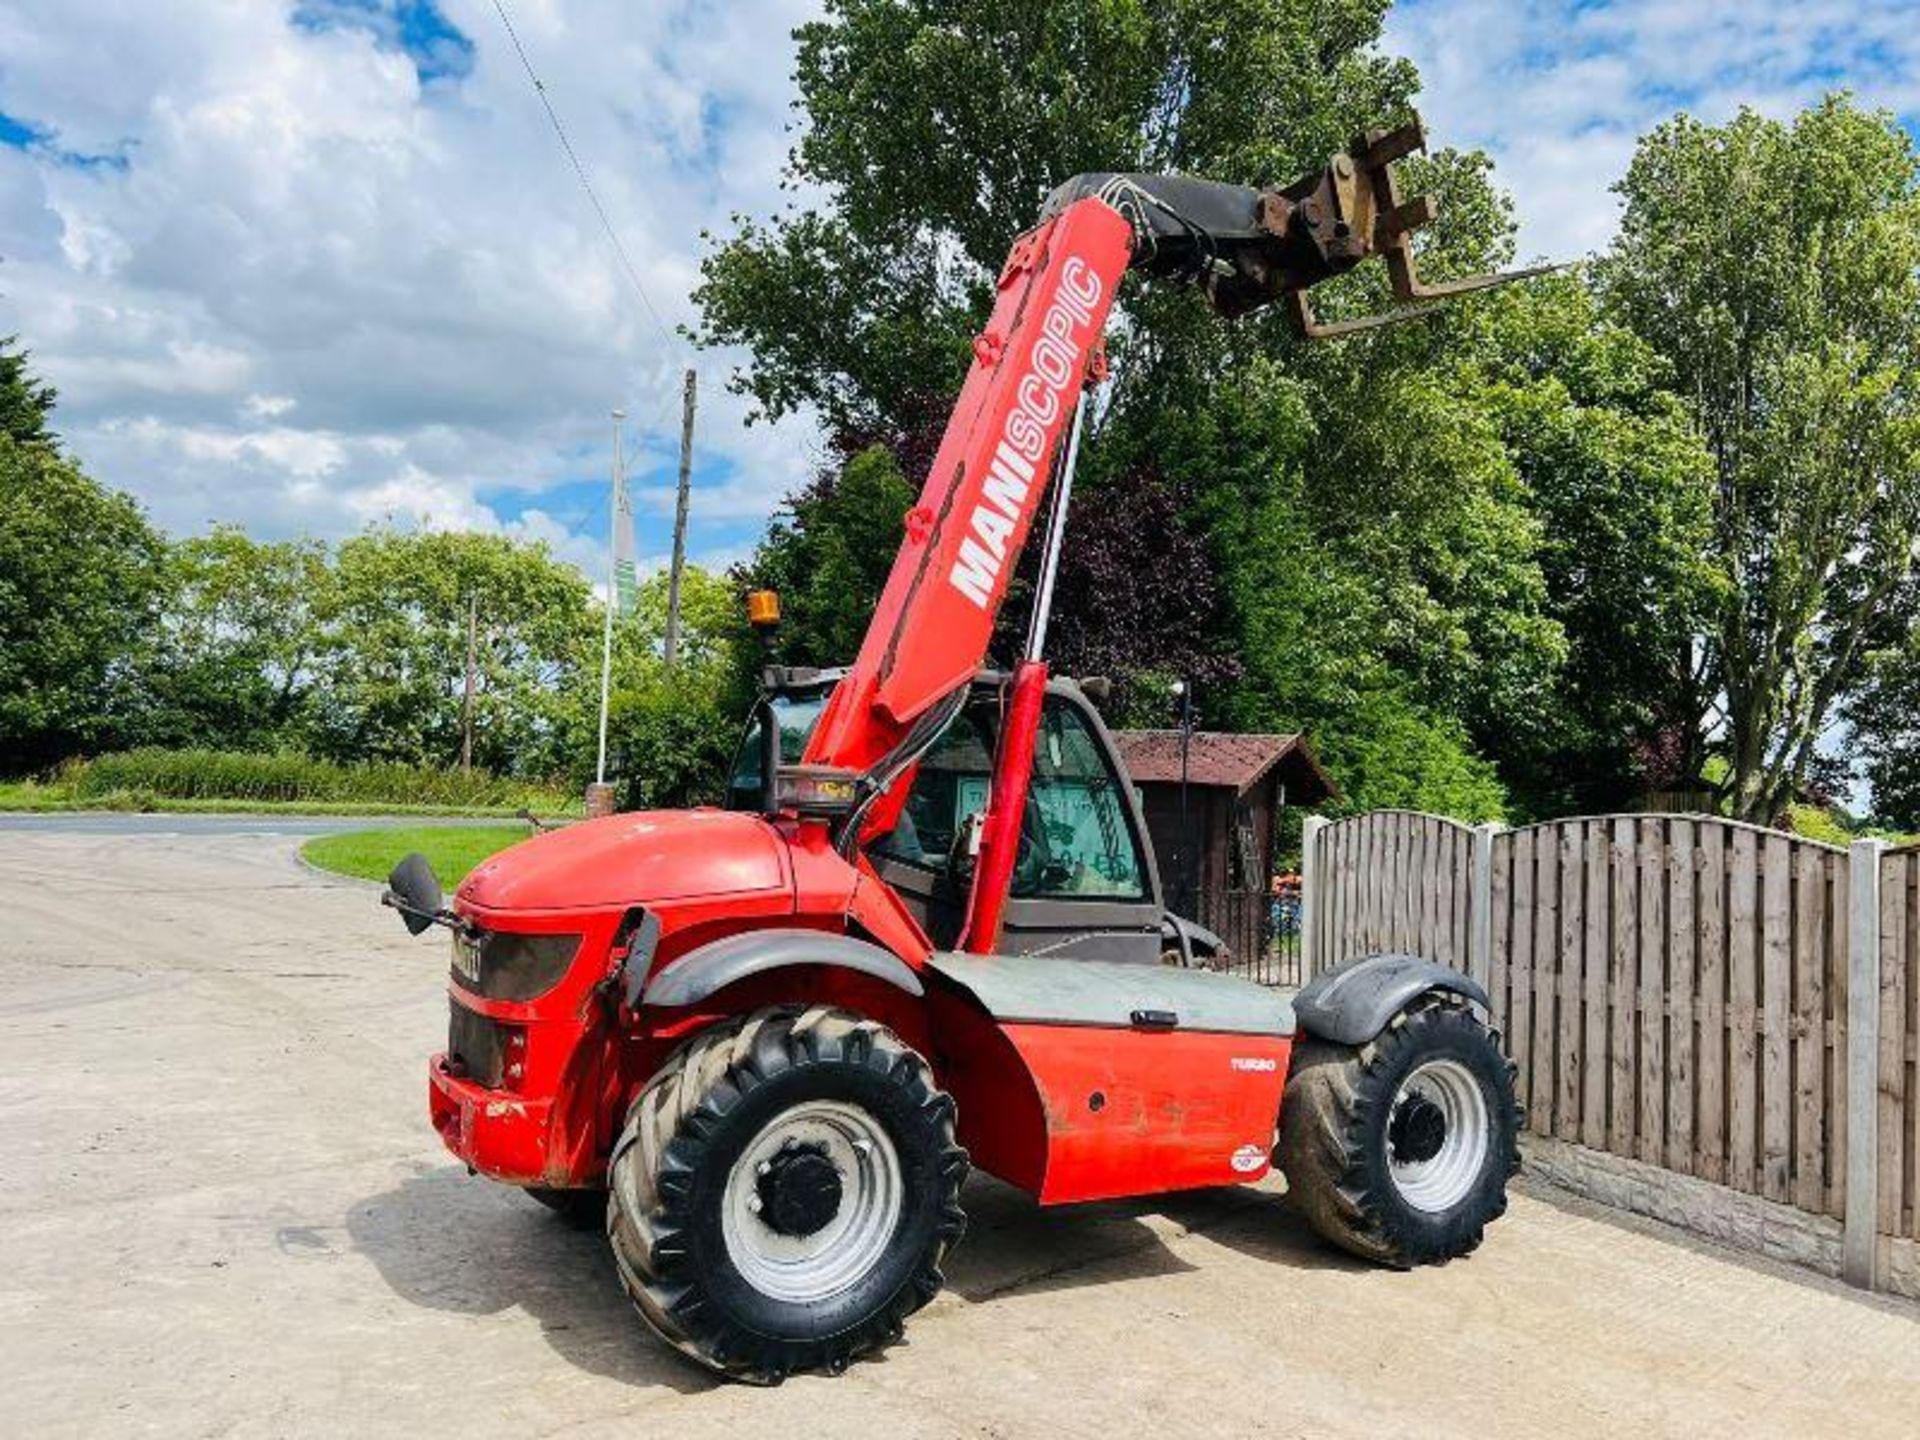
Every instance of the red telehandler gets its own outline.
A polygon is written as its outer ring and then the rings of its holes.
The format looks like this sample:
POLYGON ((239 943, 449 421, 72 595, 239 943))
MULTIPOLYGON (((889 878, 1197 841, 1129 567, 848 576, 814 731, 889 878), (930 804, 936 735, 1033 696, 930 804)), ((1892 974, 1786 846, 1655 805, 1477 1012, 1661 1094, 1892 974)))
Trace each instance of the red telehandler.
MULTIPOLYGON (((1087 390, 1102 374, 1101 329, 1125 272, 1196 283, 1226 317, 1284 302, 1306 335, 1344 334, 1369 322, 1319 323, 1304 292, 1374 255, 1385 259, 1401 300, 1422 301, 1515 277, 1421 285, 1407 238, 1434 210, 1397 197, 1389 163, 1424 143, 1418 124, 1364 136, 1319 172, 1283 189, 1258 190, 1177 176, 1085 174, 1056 190, 999 273, 996 301, 858 658, 841 671, 769 665, 725 808, 619 814, 536 835, 475 869, 448 906, 420 856, 396 867, 386 897, 416 935, 436 923, 453 931, 450 1043, 429 1065, 431 1121, 454 1156, 560 1210, 603 1212, 621 1280, 647 1324, 690 1357, 733 1378, 770 1384, 799 1369, 832 1371, 901 1337, 906 1318, 940 1290, 942 1257, 964 1231, 961 1184, 974 1164, 1049 1205, 1260 1180, 1276 1162, 1304 1215, 1333 1243, 1396 1268, 1466 1255, 1501 1211, 1517 1157, 1512 1069, 1482 1017, 1487 997, 1468 977, 1411 955, 1366 956, 1319 976, 1292 997, 1207 968, 1219 940, 1167 910, 1135 791, 1085 687, 1049 676, 1042 654, 1087 390), (1008 673, 982 668, 1009 576, 1043 503, 1049 513, 1025 653, 1008 673)), ((777 597, 752 596, 749 616, 771 635, 777 597)))

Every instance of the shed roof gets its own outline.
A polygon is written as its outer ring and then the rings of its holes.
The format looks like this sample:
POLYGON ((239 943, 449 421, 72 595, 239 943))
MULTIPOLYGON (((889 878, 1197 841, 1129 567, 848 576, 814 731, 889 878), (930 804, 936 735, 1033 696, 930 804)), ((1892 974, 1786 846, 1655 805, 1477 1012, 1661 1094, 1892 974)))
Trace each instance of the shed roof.
MULTIPOLYGON (((1280 765, 1289 802, 1312 805, 1340 794, 1301 734, 1238 734, 1196 731, 1191 734, 1187 748, 1186 779, 1193 786, 1228 789, 1243 795, 1280 765)), ((1182 777, 1182 736, 1179 730, 1117 730, 1113 735, 1130 775, 1137 784, 1178 784, 1182 777)))

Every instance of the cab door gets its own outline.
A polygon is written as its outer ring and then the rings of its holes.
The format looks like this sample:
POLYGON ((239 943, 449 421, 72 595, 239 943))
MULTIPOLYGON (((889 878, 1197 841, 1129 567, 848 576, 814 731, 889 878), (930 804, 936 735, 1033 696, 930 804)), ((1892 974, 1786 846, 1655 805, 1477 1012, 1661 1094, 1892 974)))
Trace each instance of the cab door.
MULTIPOLYGON (((1115 762, 1108 732, 1075 686, 1050 687, 1044 705, 1021 844, 1004 916, 1001 948, 1008 953, 1152 964, 1160 959, 1162 906, 1154 863, 1136 797, 1115 762)), ((998 730, 998 691, 982 689, 921 761, 898 825, 868 848, 870 856, 940 948, 951 948, 960 936, 971 873, 963 839, 969 817, 985 809, 998 730)))

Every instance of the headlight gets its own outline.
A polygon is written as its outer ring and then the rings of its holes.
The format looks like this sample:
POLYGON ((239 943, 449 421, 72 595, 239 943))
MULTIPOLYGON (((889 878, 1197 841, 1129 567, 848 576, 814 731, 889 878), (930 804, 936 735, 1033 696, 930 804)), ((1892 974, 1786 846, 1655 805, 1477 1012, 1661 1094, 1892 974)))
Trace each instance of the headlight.
POLYGON ((456 931, 453 938, 452 975, 457 984, 474 994, 493 1000, 523 1001, 535 999, 552 989, 562 979, 579 949, 582 936, 577 933, 524 933, 489 931, 456 931))

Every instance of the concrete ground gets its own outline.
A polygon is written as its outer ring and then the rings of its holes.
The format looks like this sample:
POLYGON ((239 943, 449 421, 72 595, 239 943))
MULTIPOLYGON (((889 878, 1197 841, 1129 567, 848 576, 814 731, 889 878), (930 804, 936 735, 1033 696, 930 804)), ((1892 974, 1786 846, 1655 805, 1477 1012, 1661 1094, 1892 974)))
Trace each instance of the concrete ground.
POLYGON ((722 1435, 947 1436, 1687 1434, 1909 1436, 1920 1432, 1920 1309, 1698 1245, 1674 1233, 1526 1188, 1472 1260, 1414 1274, 1378 1273, 1325 1250, 1268 1190, 1227 1191, 1045 1213, 989 1180, 969 1188, 973 1230, 950 1264, 950 1289, 909 1325, 910 1343, 837 1379, 800 1378, 773 1392, 713 1384, 653 1341, 627 1310, 599 1236, 573 1231, 518 1194, 468 1176, 441 1151, 425 1117, 423 1059, 444 1037, 444 945, 407 939, 367 886, 315 876, 295 862, 293 840, 178 820, 169 834, 115 834, 47 826, 0 836, 0 1434, 26 1436, 722 1435))

